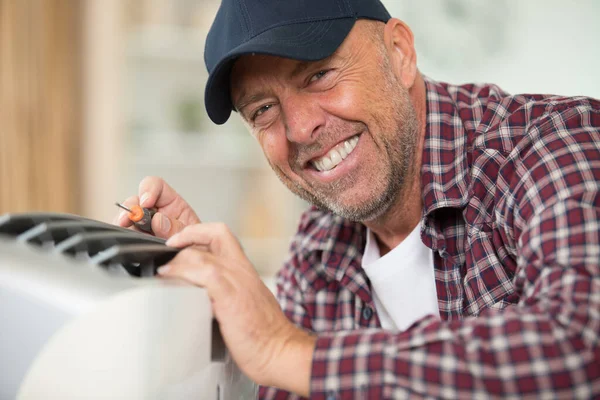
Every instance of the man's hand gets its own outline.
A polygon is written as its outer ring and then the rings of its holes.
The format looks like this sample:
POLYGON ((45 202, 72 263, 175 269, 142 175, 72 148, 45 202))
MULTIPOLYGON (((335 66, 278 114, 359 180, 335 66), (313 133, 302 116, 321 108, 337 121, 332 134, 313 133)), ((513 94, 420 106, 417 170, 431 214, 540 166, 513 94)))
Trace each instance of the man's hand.
MULTIPOLYGON (((199 223, 200 219, 186 201, 169 186, 162 178, 156 177, 146 177, 141 182, 139 186, 139 195, 130 197, 123 202, 125 206, 130 207, 134 205, 139 205, 146 208, 157 207, 157 212, 152 219, 152 230, 157 237, 168 238, 180 231, 186 226, 199 223)), ((114 220, 114 224, 124 227, 129 227, 133 225, 129 219, 126 211, 122 211, 114 220)))
POLYGON ((275 386, 308 397, 312 355, 316 339, 291 323, 283 313, 275 298, 262 281, 243 251, 238 241, 225 225, 206 223, 186 227, 183 231, 167 240, 167 245, 180 248, 186 247, 167 265, 158 270, 160 275, 171 278, 181 278, 206 289, 211 300, 215 317, 218 321, 226 344, 234 359, 242 371, 257 383, 268 386, 275 386))

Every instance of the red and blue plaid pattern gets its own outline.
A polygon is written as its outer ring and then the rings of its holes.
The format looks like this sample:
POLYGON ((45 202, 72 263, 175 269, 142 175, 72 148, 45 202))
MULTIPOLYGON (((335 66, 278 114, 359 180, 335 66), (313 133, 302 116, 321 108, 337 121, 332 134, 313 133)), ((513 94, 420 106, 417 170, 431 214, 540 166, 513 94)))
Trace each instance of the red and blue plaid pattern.
MULTIPOLYGON (((422 166, 423 216, 422 241, 434 251, 435 277, 441 320, 426 316, 401 334, 381 330, 367 278, 360 265, 365 243, 365 226, 313 208, 303 215, 298 232, 291 246, 291 257, 278 276, 278 296, 284 312, 294 323, 318 335, 311 376, 311 399, 440 398, 592 398, 600 395, 600 102, 592 99, 529 95, 510 96, 494 85, 450 85, 426 79, 427 99, 427 123, 422 166)), ((259 397, 271 400, 298 397, 272 388, 261 388, 259 397)))

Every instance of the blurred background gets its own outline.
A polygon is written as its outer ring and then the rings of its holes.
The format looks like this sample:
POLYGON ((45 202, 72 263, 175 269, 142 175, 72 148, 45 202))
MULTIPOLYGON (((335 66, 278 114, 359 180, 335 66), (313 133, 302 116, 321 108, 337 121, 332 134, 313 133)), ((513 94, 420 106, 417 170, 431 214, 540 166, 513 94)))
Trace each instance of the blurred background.
MULTIPOLYGON (((191 204, 204 221, 224 221, 238 235, 260 273, 268 279, 278 270, 287 254, 287 248, 305 204, 290 194, 271 172, 259 148, 235 114, 225 126, 214 126, 204 111, 203 92, 207 75, 203 60, 204 40, 220 1, 211 0, 0 0, 0 213, 39 210, 68 212, 110 222, 117 212, 114 203, 136 193, 139 180, 148 175, 162 176, 191 204)), ((434 79, 451 82, 493 82, 513 93, 533 92, 600 97, 600 45, 599 2, 591 0, 564 1, 530 0, 526 2, 461 0, 383 0, 392 15, 406 21, 414 32, 420 70, 434 79)))

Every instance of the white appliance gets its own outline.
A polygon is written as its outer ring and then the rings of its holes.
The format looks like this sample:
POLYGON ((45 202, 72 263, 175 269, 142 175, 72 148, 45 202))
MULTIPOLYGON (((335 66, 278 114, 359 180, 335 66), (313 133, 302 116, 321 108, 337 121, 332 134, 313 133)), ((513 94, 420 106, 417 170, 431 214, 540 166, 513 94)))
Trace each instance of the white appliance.
POLYGON ((0 215, 0 399, 248 399, 256 397, 257 386, 241 373, 229 355, 211 311, 210 301, 203 289, 178 281, 154 278, 156 269, 174 256, 178 250, 166 246, 163 240, 122 228, 68 214, 29 213, 0 215))

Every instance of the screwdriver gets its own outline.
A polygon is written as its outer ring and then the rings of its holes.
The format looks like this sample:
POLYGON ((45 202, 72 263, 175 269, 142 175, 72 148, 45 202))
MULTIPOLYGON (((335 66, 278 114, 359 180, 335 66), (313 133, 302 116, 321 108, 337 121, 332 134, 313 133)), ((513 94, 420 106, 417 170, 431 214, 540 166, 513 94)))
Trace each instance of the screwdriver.
POLYGON ((156 208, 142 208, 141 206, 137 205, 132 206, 129 208, 117 202, 115 205, 129 212, 128 217, 133 222, 135 226, 144 231, 149 233, 153 233, 151 226, 151 221, 157 210, 156 208))

